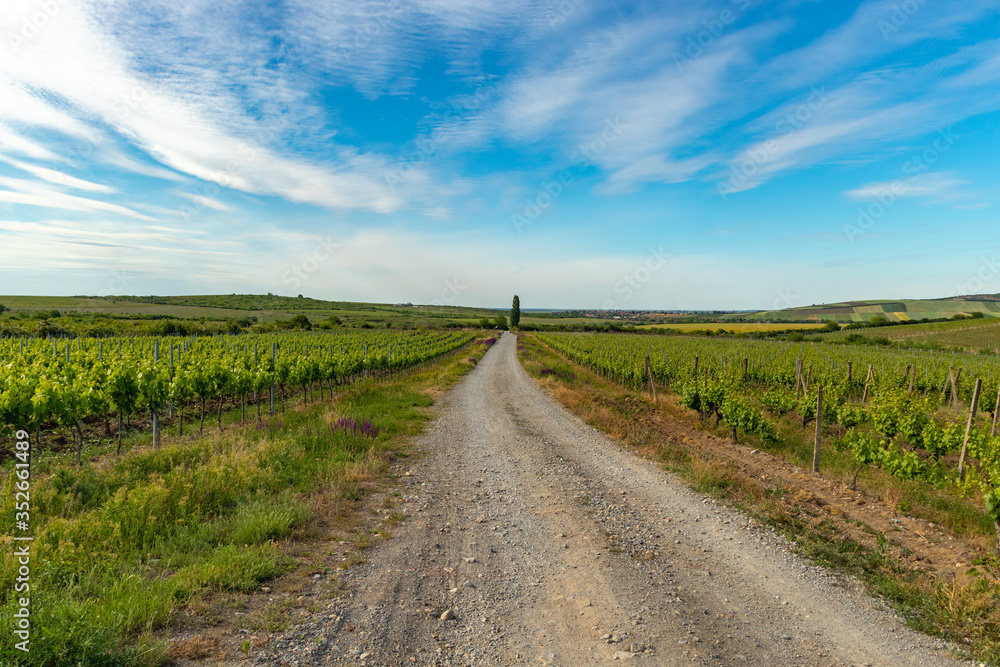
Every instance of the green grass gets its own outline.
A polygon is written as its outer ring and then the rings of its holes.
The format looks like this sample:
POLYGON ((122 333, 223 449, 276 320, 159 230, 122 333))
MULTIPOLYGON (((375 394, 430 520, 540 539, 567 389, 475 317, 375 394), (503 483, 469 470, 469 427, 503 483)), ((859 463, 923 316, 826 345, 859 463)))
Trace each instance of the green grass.
POLYGON ((282 558, 272 543, 252 543, 239 546, 232 544, 219 547, 202 559, 177 571, 171 578, 176 587, 174 591, 175 597, 182 597, 204 589, 244 592, 255 590, 261 582, 268 581, 281 573, 288 560, 282 558))
MULTIPOLYGON (((33 665, 160 665, 167 661, 166 635, 178 609, 195 599, 248 592, 297 566, 283 545, 310 527, 315 497, 349 500, 363 497, 363 482, 382 476, 388 455, 405 449, 406 440, 421 431, 433 401, 425 390, 447 388, 470 370, 486 348, 479 344, 409 377, 382 383, 366 380, 336 396, 336 400, 289 407, 260 426, 230 427, 220 434, 214 427, 203 437, 168 437, 157 450, 150 447, 148 431, 130 437, 121 456, 113 455, 115 444, 109 438, 88 443, 84 466, 75 468, 71 454, 37 451, 31 490, 33 531, 31 585, 33 635, 31 661, 33 665), (375 440, 332 432, 329 425, 339 416, 371 419, 382 431, 375 440)), ((12 543, 14 508, 12 464, 8 462, 0 479, 0 549, 0 627, 11 628, 16 604, 13 586, 18 567, 12 543)), ((17 664, 22 657, 7 640, 0 642, 0 664, 17 664)), ((224 421, 239 419, 238 411, 230 410, 224 421)))
POLYGON ((290 499, 283 502, 279 501, 275 504, 258 501, 253 501, 241 507, 233 516, 227 530, 227 540, 235 545, 258 544, 287 537, 293 529, 305 523, 310 517, 309 510, 290 499))

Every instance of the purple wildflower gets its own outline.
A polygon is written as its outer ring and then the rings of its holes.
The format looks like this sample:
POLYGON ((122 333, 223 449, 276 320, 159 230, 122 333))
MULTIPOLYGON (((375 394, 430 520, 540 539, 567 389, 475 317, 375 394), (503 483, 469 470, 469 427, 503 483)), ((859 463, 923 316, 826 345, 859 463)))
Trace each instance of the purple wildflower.
POLYGON ((367 419, 358 420, 357 418, 340 417, 335 423, 331 425, 331 430, 334 435, 338 433, 349 434, 356 437, 365 437, 373 439, 377 438, 381 431, 373 422, 367 419))

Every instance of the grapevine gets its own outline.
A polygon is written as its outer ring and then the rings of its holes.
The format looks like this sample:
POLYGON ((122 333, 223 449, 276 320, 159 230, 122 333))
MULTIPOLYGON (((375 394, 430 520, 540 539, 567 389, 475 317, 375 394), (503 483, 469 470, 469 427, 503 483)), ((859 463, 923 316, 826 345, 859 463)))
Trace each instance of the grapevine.
POLYGON ((607 378, 639 391, 651 381, 674 388, 684 406, 698 412, 702 421, 714 415, 716 427, 725 423, 735 443, 740 433, 768 442, 778 438, 773 422, 793 416, 801 429, 820 416, 822 427, 832 431, 834 445, 850 453, 857 466, 852 485, 866 467, 876 467, 901 480, 922 479, 934 485, 951 484, 959 494, 977 496, 1000 530, 1000 443, 992 399, 978 406, 989 418, 971 418, 966 437, 966 422, 977 378, 983 382, 983 396, 996 396, 1000 385, 1000 362, 996 356, 925 351, 849 347, 769 341, 739 341, 681 336, 658 340, 639 335, 553 333, 538 335, 549 346, 607 378), (953 464, 965 442, 971 463, 967 475, 953 464), (818 392, 822 388, 822 414, 817 416, 818 392), (649 373, 644 362, 649 356, 649 373))
POLYGON ((381 377, 425 362, 463 346, 474 338, 467 332, 346 332, 228 336, 189 339, 138 337, 127 339, 0 339, 0 430, 28 429, 40 433, 44 430, 63 429, 72 433, 79 465, 83 441, 83 424, 94 420, 103 421, 110 436, 112 419, 117 423, 118 451, 125 426, 134 415, 148 416, 153 422, 155 444, 157 428, 165 415, 174 419, 181 435, 193 402, 199 407, 199 430, 203 432, 208 411, 216 412, 218 427, 222 428, 222 412, 227 401, 241 407, 241 416, 245 419, 247 398, 252 396, 260 420, 262 395, 276 390, 284 404, 287 384, 301 389, 307 402, 325 382, 332 395, 335 386, 349 384, 362 376, 381 377))

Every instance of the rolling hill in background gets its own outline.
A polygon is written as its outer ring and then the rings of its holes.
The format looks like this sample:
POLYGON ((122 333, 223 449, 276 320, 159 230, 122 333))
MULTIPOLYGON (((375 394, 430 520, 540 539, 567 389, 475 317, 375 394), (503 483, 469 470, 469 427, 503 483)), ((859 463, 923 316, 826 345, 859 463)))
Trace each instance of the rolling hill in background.
POLYGON ((791 308, 780 310, 732 314, 725 318, 735 320, 753 320, 779 322, 818 321, 836 321, 841 323, 866 322, 877 316, 881 316, 892 322, 919 321, 925 319, 934 320, 962 315, 968 317, 980 312, 985 317, 1000 317, 1000 294, 959 296, 942 299, 864 300, 791 308))
MULTIPOLYGON (((28 296, 0 295, 0 312, 7 312, 6 317, 25 315, 66 321, 83 318, 147 319, 170 318, 185 320, 225 321, 232 320, 264 324, 272 324, 298 316, 305 316, 314 324, 336 317, 347 327, 412 327, 473 326, 484 318, 492 320, 501 315, 509 315, 509 308, 485 308, 440 304, 422 304, 402 303, 388 304, 322 300, 306 297, 290 297, 271 294, 222 294, 218 295, 147 296, 28 296)), ((525 308, 522 312, 521 324, 548 323, 552 321, 594 323, 593 319, 567 318, 563 312, 525 308)))
MULTIPOLYGON (((336 315, 343 319, 361 322, 425 325, 435 321, 452 320, 466 322, 507 313, 506 309, 479 308, 447 305, 430 305, 359 303, 273 295, 222 295, 164 296, 47 297, 37 296, 0 296, 0 303, 14 311, 58 310, 79 313, 221 319, 251 316, 262 322, 271 322, 303 313, 314 320, 336 315)), ((840 323, 867 322, 880 315, 891 322, 911 322, 946 319, 959 315, 969 317, 978 312, 985 318, 1000 317, 1000 294, 959 296, 945 299, 860 300, 767 311, 722 313, 686 314, 686 318, 696 322, 769 322, 780 323, 836 321, 840 323)), ((584 318, 579 311, 523 309, 522 321, 529 323, 592 323, 612 319, 608 312, 584 318)))

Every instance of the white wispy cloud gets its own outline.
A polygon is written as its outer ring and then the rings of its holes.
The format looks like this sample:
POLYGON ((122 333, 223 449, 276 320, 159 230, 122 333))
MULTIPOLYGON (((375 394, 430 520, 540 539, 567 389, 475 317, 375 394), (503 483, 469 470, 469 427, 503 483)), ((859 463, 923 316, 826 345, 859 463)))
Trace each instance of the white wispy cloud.
POLYGON ((797 89, 837 80, 846 72, 853 74, 881 56, 926 40, 955 37, 963 27, 986 19, 1000 8, 998 0, 972 0, 960 3, 912 3, 905 6, 895 0, 867 0, 859 5, 845 22, 830 29, 812 42, 778 55, 763 67, 753 81, 773 88, 775 84, 786 89, 797 89))
MULTIPOLYGON (((63 100, 79 113, 99 119, 164 165, 197 178, 250 193, 282 196, 288 200, 332 208, 358 208, 384 212, 396 210, 405 203, 387 187, 380 175, 390 166, 386 158, 342 146, 331 146, 327 165, 282 155, 267 144, 274 135, 274 126, 259 126, 249 114, 240 109, 232 95, 214 96, 219 86, 193 85, 191 95, 183 92, 180 80, 153 81, 137 75, 130 54, 122 50, 112 30, 102 30, 87 10, 93 7, 62 4, 58 21, 52 21, 15 52, 0 59, 0 74, 16 82, 29 82, 34 90, 42 90, 63 100)), ((0 17, 0 33, 17 30, 17 9, 0 17)), ((187 81, 198 83, 197 76, 212 71, 204 68, 188 74, 187 81)), ((14 2, 24 11, 34 3, 14 2)), ((222 46, 217 35, 208 45, 222 46)))
POLYGON ((238 276, 253 275, 253 261, 244 244, 218 236, 210 243, 189 243, 191 231, 143 224, 126 227, 109 220, 79 221, 56 219, 38 221, 0 220, 0 273, 29 272, 40 281, 48 275, 74 276, 74 292, 95 294, 130 293, 141 286, 147 288, 181 276, 181 282, 194 288, 201 284, 239 285, 238 276))
MULTIPOLYGON (((723 179, 745 170, 732 192, 760 187, 781 174, 816 165, 889 159, 886 174, 845 193, 850 200, 870 198, 894 183, 892 169, 923 149, 928 133, 1000 107, 1000 41, 968 45, 964 30, 996 19, 1000 0, 919 4, 893 31, 879 25, 897 9, 895 0, 862 1, 842 23, 817 36, 790 16, 757 2, 705 38, 705 26, 739 3, 716 1, 616 4, 554 0, 448 0, 252 3, 205 0, 80 0, 57 2, 58 13, 16 47, 0 38, 0 194, 4 215, 34 219, 47 208, 73 211, 86 220, 1 225, 0 271, 27 263, 99 276, 110 266, 122 266, 151 281, 206 280, 220 288, 289 291, 289 267, 300 266, 318 247, 309 225, 347 230, 305 285, 341 298, 436 301, 451 279, 469 285, 458 303, 509 302, 509 288, 553 284, 539 299, 595 306, 642 257, 596 251, 584 257, 547 257, 557 239, 535 237, 531 254, 493 230, 498 204, 523 201, 525 191, 566 166, 582 166, 598 194, 619 194, 648 185, 723 179), (287 227, 258 233, 262 219, 277 218, 287 227), (269 197, 334 211, 286 206, 269 197), (418 234, 417 229, 448 229, 448 235, 418 234), (824 92, 822 103, 809 103, 814 87, 824 92), (189 249, 191 236, 212 241, 189 249), (238 225, 239 243, 224 244, 238 225), (472 227, 481 234, 455 237, 472 227)), ((741 279, 730 258, 682 255, 655 278, 659 296, 697 274, 702 296, 729 291, 741 279)), ((965 185, 957 169, 904 182, 897 196, 939 201, 960 196, 965 185)), ((38 9, 36 0, 6 0, 0 15, 0 37, 18 33, 38 9)), ((659 305, 651 284, 631 305, 659 305)), ((747 262, 737 269, 758 274, 767 263, 747 262)))
MULTIPOLYGON (((294 49, 310 54, 312 61, 310 69, 325 72, 334 83, 352 86, 366 96, 375 97, 386 93, 405 94, 415 86, 417 72, 430 48, 443 51, 448 60, 449 70, 473 80, 482 76, 481 60, 484 52, 496 48, 499 39, 514 47, 527 36, 550 32, 549 20, 560 4, 559 0, 489 0, 473 3, 450 0, 428 0, 386 3, 381 0, 359 0, 349 3, 317 3, 310 0, 290 0, 283 27, 285 35, 294 49)), ((585 6, 580 14, 588 13, 585 6)))
POLYGON ((0 190, 0 201, 15 204, 77 211, 96 212, 104 211, 141 219, 149 220, 150 218, 128 208, 104 202, 53 192, 39 194, 0 190))
POLYGON ((963 48, 926 65, 873 68, 871 62, 922 41, 958 35, 962 27, 996 14, 1000 1, 986 0, 959 5, 925 6, 900 18, 898 2, 881 0, 863 3, 847 21, 800 48, 762 61, 758 54, 768 51, 773 40, 794 27, 786 20, 743 25, 736 21, 688 57, 689 36, 699 36, 703 16, 713 16, 706 7, 631 23, 592 26, 576 38, 572 52, 553 56, 551 47, 536 47, 542 56, 501 86, 502 95, 492 108, 437 129, 485 143, 500 137, 545 145, 560 142, 567 155, 598 134, 604 119, 617 117, 626 129, 592 159, 604 172, 605 182, 597 191, 615 194, 649 182, 679 183, 713 171, 724 183, 743 170, 727 187, 731 193, 758 187, 779 173, 872 150, 892 139, 914 138, 967 117, 1000 108, 997 90, 1000 62, 989 43, 963 48), (943 91, 960 88, 973 102, 943 91), (819 105, 813 98, 816 89, 826 90, 819 105), (787 100, 774 108, 775 98, 787 100))
POLYGON ((203 195, 181 191, 173 191, 176 196, 189 200, 197 206, 208 208, 218 211, 233 211, 232 207, 225 203, 215 198, 203 195))
POLYGON ((420 234, 392 229, 369 229, 346 234, 295 234, 290 237, 282 229, 258 230, 253 240, 274 250, 254 272, 263 290, 284 294, 335 294, 340 298, 361 301, 407 300, 416 303, 505 305, 512 291, 539 305, 557 301, 581 307, 597 307, 606 300, 614 300, 621 308, 639 308, 666 301, 682 304, 687 298, 676 285, 685 285, 684 291, 691 292, 690 282, 683 277, 702 261, 712 266, 713 273, 706 270, 706 291, 734 276, 743 268, 720 257, 671 256, 669 263, 661 266, 642 288, 626 299, 621 290, 624 277, 647 265, 651 253, 642 247, 636 254, 600 254, 581 257, 552 252, 561 245, 557 237, 540 237, 527 249, 522 238, 498 241, 479 232, 440 234, 420 234))
POLYGON ((837 87, 819 86, 795 96, 749 123, 744 130, 756 139, 728 160, 725 171, 713 175, 727 192, 738 192, 758 187, 783 171, 811 166, 826 161, 873 156, 889 156, 908 141, 935 142, 938 132, 966 118, 1000 109, 1000 92, 996 89, 1000 78, 1000 66, 994 65, 995 53, 986 44, 957 50, 920 66, 905 68, 885 68, 858 73, 837 87))
POLYGON ((51 151, 34 141, 25 137, 21 134, 10 129, 0 123, 0 151, 6 154, 13 153, 19 155, 42 159, 54 160, 58 157, 51 151))
MULTIPOLYGON (((29 92, 30 82, 16 82, 0 67, 0 121, 27 127, 43 127, 56 130, 67 135, 78 137, 85 137, 89 134, 87 125, 74 117, 71 111, 61 108, 52 102, 29 92)), ((11 35, 16 35, 18 31, 6 21, 8 30, 4 33, 9 42, 11 35)))
POLYGON ((870 183, 845 192, 844 195, 852 199, 873 200, 901 197, 917 197, 941 200, 954 198, 960 195, 961 187, 968 183, 951 174, 926 172, 890 181, 870 183))
POLYGON ((59 220, 49 220, 38 222, 12 221, 0 221, 0 230, 11 233, 59 238, 134 250, 152 249, 169 252, 184 251, 195 257, 220 256, 236 256, 242 246, 232 241, 222 241, 209 247, 188 247, 177 235, 189 235, 190 231, 156 225, 144 225, 124 229, 120 226, 107 223, 94 225, 77 221, 59 220))
POLYGON ((721 159, 700 146, 701 137, 747 111, 719 107, 731 94, 731 78, 749 65, 749 53, 787 28, 783 23, 768 23, 724 32, 694 58, 685 55, 689 39, 702 28, 703 8, 692 7, 632 22, 598 23, 559 50, 547 45, 534 45, 541 53, 530 52, 525 67, 495 88, 492 95, 479 96, 486 106, 465 117, 446 120, 435 127, 433 137, 459 138, 454 147, 465 150, 471 141, 486 144, 500 140, 557 149, 563 164, 583 163, 596 165, 606 173, 605 192, 621 191, 646 182, 681 182, 721 159))
POLYGON ((127 207, 103 201, 68 194, 48 188, 34 181, 4 177, 0 177, 0 188, 9 188, 0 192, 0 201, 16 204, 48 208, 88 212, 107 212, 142 220, 151 220, 152 218, 127 207))
POLYGON ((5 162, 19 170, 51 183, 75 189, 106 194, 115 192, 113 187, 77 178, 62 172, 0 155, 0 161, 5 162))
MULTIPOLYGON (((466 4, 443 0, 394 5, 371 0, 345 5, 291 0, 287 11, 270 18, 281 32, 283 46, 276 45, 273 25, 244 12, 240 3, 94 2, 61 6, 59 16, 13 54, 0 60, 0 90, 10 93, 11 104, 0 103, 0 121, 47 126, 78 137, 107 126, 169 169, 158 169, 117 155, 116 163, 141 174, 177 178, 176 172, 253 194, 268 195, 334 209, 364 209, 385 213, 455 195, 462 188, 440 168, 454 152, 495 141, 555 148, 566 162, 601 134, 609 119, 626 129, 586 158, 604 172, 603 192, 622 192, 647 182, 681 183, 715 167, 742 163, 776 135, 776 131, 750 132, 775 115, 771 110, 754 119, 775 93, 836 77, 840 85, 830 88, 845 100, 866 81, 854 70, 885 54, 990 15, 998 2, 983 0, 945 9, 923 6, 890 35, 873 39, 896 6, 888 0, 864 2, 846 22, 797 50, 760 63, 758 54, 793 25, 787 21, 727 25, 693 55, 690 41, 723 6, 708 2, 635 18, 573 24, 573 40, 551 19, 567 12, 565 3, 533 1, 466 4), (369 97, 409 93, 430 47, 448 54, 451 69, 477 83, 472 105, 455 117, 431 118, 427 130, 436 151, 418 164, 408 164, 406 179, 387 187, 386 176, 399 170, 398 159, 339 142, 328 122, 336 110, 325 108, 313 97, 317 76, 334 85, 350 85, 369 97), (476 65, 498 34, 508 35, 519 67, 501 82, 482 76, 476 65), (707 138, 733 122, 751 138, 727 153, 707 138), (325 149, 322 162, 291 155, 280 147, 291 137, 325 149), (139 73, 157 71, 155 81, 139 73), (157 40, 146 39, 155 25, 157 40)), ((824 111, 828 119, 780 135, 782 145, 738 189, 756 187, 777 173, 836 156, 845 137, 874 136, 889 124, 901 129, 900 114, 907 106, 883 93, 865 104, 864 114, 846 104, 824 111)), ((54 153, 15 130, 0 129, 0 140, 12 150, 39 159, 54 159, 54 153)), ((979 66, 968 71, 959 85, 988 86, 998 65, 984 56, 979 66)), ((0 30, 18 31, 20 18, 35 10, 30 0, 11 0, 11 11, 0 18, 0 30)), ((584 3, 568 13, 578 20, 598 11, 584 3)))
POLYGON ((152 164, 141 162, 125 155, 118 150, 101 146, 95 153, 95 159, 106 164, 120 168, 128 172, 161 180, 176 182, 182 182, 190 180, 175 171, 152 164))

